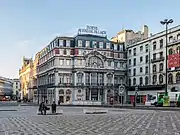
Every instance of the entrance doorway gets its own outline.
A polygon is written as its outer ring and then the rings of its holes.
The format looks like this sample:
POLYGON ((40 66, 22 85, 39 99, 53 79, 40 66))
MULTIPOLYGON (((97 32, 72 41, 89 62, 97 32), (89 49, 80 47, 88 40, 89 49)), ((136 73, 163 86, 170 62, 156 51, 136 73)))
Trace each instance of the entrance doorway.
POLYGON ((60 103, 64 103, 64 96, 59 96, 60 103))

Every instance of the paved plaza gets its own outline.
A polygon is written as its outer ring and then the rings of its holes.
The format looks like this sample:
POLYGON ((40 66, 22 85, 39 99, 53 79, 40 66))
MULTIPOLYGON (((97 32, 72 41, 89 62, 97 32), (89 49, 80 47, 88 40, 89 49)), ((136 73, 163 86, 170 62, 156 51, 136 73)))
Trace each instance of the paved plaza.
MULTIPOLYGON (((65 113, 63 115, 59 115, 51 116, 53 115, 39 116, 37 114, 37 107, 18 106, 16 107, 8 107, 8 109, 16 109, 19 111, 6 112, 0 111, 0 135, 180 135, 180 112, 164 111, 142 110, 115 109, 113 108, 108 109, 109 112, 106 114, 83 114, 83 109, 85 108, 79 107, 58 107, 58 109, 62 109, 65 113)), ((0 107, 1 110, 7 107, 0 107)))

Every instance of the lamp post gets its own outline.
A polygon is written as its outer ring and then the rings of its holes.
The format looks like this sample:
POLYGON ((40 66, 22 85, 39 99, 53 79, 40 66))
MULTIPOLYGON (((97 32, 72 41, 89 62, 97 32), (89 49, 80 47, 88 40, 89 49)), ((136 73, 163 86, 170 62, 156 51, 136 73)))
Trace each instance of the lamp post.
POLYGON ((168 40, 167 42, 168 28, 168 24, 174 23, 173 22, 173 20, 171 19, 167 20, 169 19, 165 19, 164 21, 160 21, 161 24, 164 25, 165 25, 166 31, 166 55, 165 62, 166 60, 165 65, 165 74, 166 78, 165 85, 165 96, 169 95, 168 94, 167 89, 168 84, 168 80, 167 73, 168 75, 167 65, 167 61, 168 59, 167 60, 168 56, 167 50, 168 52, 167 48, 167 44, 168 40))

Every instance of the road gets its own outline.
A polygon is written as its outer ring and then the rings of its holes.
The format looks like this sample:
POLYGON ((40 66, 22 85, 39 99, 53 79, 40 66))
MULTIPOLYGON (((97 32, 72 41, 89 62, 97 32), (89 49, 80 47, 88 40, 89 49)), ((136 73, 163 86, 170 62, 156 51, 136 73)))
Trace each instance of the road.
POLYGON ((1 110, 6 109, 17 109, 18 111, 5 112, 1 111, 0 114, 0 135, 180 135, 180 112, 176 111, 175 112, 171 111, 139 110, 109 108, 107 114, 98 114, 94 115, 90 114, 83 114, 83 109, 86 107, 58 107, 57 110, 61 109, 64 111, 63 115, 59 115, 53 116, 52 115, 40 116, 37 115, 37 107, 29 106, 15 106, 11 107, 0 107, 1 110))

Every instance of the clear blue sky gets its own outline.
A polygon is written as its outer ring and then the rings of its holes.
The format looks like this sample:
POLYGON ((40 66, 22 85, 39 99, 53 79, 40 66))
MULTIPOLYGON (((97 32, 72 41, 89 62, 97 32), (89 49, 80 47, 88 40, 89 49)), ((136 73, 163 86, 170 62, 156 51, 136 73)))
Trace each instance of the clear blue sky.
POLYGON ((18 71, 22 64, 22 56, 32 57, 33 56, 44 47, 57 35, 71 35, 76 33, 76 29, 80 27, 84 27, 88 24, 94 25, 106 30, 108 34, 108 38, 114 36, 117 32, 123 28, 136 30, 140 30, 143 24, 147 24, 149 27, 151 32, 154 33, 164 29, 159 23, 159 21, 165 18, 171 18, 175 21, 172 26, 180 24, 180 7, 179 9, 180 1, 178 0, 109 0, 0 0, 0 76, 9 77, 13 78, 18 76, 18 71))

